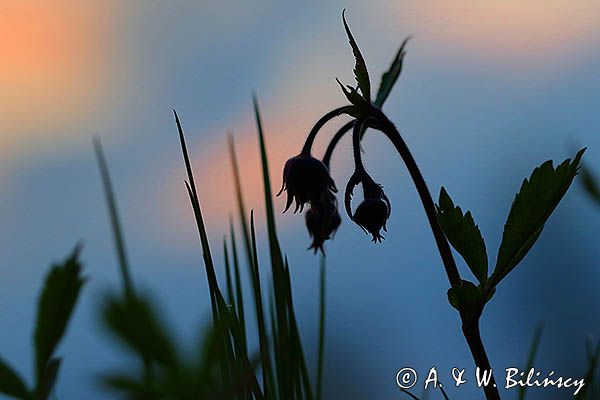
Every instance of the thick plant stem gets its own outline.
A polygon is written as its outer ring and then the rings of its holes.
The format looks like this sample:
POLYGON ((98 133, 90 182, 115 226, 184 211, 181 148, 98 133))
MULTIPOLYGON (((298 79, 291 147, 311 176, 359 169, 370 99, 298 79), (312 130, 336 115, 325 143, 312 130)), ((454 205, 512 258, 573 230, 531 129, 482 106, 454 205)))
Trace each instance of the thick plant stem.
POLYGON ((403 160, 414 183, 421 201, 431 228, 451 286, 460 286, 462 282, 448 242, 438 221, 434 202, 428 189, 425 181, 408 147, 398 131, 391 121, 380 111, 376 110, 375 119, 378 123, 372 127, 381 131, 387 136, 394 146, 403 160))
MULTIPOLYGON (((480 375, 485 372, 490 373, 492 372, 491 366, 482 341, 479 328, 479 320, 477 320, 472 323, 466 323, 463 318, 463 323, 462 330, 476 365, 480 370, 480 375)), ((493 373, 488 384, 483 386, 483 389, 487 400, 500 400, 500 398, 495 379, 493 373)))
MULTIPOLYGON (((425 181, 409 149, 394 124, 380 110, 374 109, 373 114, 376 123, 372 126, 384 133, 393 144, 403 160, 414 183, 431 227, 443 264, 451 286, 457 287, 463 284, 451 251, 449 244, 438 221, 434 203, 425 181)), ((479 328, 479 318, 473 319, 460 314, 463 326, 462 330, 476 365, 482 372, 491 370, 490 363, 481 338, 479 328)), ((489 384, 483 387, 487 400, 500 400, 500 396, 492 374, 489 384)))

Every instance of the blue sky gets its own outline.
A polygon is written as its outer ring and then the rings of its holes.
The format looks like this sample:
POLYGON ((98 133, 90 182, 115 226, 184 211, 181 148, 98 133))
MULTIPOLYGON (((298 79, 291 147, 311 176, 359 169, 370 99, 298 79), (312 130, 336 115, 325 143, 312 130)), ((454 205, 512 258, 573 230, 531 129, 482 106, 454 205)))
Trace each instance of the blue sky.
MULTIPOLYGON (((0 253, 4 256, 0 266, 0 353, 24 372, 30 372, 30 336, 37 290, 51 261, 63 257, 81 239, 89 282, 60 353, 66 356, 57 392, 59 398, 104 398, 88 391, 96 373, 124 362, 114 345, 101 331, 94 309, 104 291, 118 286, 116 263, 91 142, 93 134, 102 138, 113 175, 136 281, 161 301, 167 318, 184 341, 189 343, 208 314, 208 296, 197 238, 183 183, 184 174, 171 108, 177 108, 186 129, 212 241, 218 248, 234 203, 224 133, 233 129, 239 146, 248 207, 257 209, 260 236, 264 239, 257 148, 250 93, 257 92, 264 119, 274 187, 279 185, 282 162, 299 151, 304 136, 320 115, 344 102, 333 77, 352 83, 352 56, 339 18, 343 7, 375 81, 387 66, 403 38, 412 34, 404 71, 385 108, 408 142, 434 195, 443 184, 458 204, 472 211, 485 237, 491 262, 495 259, 505 217, 522 179, 544 160, 570 158, 579 146, 588 146, 585 163, 600 170, 598 105, 600 101, 600 6, 591 1, 494 1, 486 3, 426 1, 306 2, 302 6, 288 2, 115 2, 79 5, 60 0, 52 8, 36 2, 2 2, 0 18, 13 40, 1 48, 9 60, 0 70, 2 114, 0 148, 0 253)), ((326 365, 326 392, 331 398, 400 397, 394 382, 396 370, 408 365, 416 368, 472 366, 456 314, 445 301, 448 285, 417 195, 400 161, 381 136, 369 135, 364 143, 366 168, 383 184, 394 206, 386 242, 376 246, 346 218, 328 252, 328 327, 326 365)), ((503 368, 523 363, 536 324, 545 323, 539 366, 569 374, 582 374, 585 335, 600 333, 598 285, 598 211, 576 184, 558 208, 532 252, 498 290, 481 323, 493 365, 503 368)), ((318 259, 305 250, 308 240, 301 216, 285 214, 278 221, 283 246, 290 258, 300 327, 308 344, 316 337, 318 259)), ((334 156, 332 172, 340 188, 351 173, 349 141, 334 156)), ((322 151, 330 128, 317 140, 317 152, 322 151)), ((547 398, 544 391, 533 391, 533 398, 547 398)))

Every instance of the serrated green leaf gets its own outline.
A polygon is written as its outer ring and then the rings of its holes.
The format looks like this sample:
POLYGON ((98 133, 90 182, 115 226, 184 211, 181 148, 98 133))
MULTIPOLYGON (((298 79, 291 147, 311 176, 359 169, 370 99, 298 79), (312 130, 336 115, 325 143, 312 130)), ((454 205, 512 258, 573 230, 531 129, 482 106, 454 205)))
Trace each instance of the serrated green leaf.
POLYGON ((404 57, 406 53, 404 50, 407 43, 410 38, 409 36, 402 43, 387 72, 383 74, 378 91, 376 96, 375 105, 379 107, 382 107, 399 76, 402 70, 404 57))
POLYGON ((40 383, 46 370, 47 365, 64 334, 78 297, 81 288, 85 280, 80 276, 81 266, 78 258, 79 248, 76 248, 68 259, 62 264, 54 265, 46 277, 45 284, 39 299, 37 311, 37 321, 34 336, 36 363, 36 384, 40 383))
POLYGON ((550 160, 535 168, 529 179, 525 179, 513 202, 506 222, 494 272, 491 279, 491 286, 495 286, 514 269, 529 251, 541 233, 546 222, 567 191, 577 173, 579 164, 585 149, 581 149, 576 155, 572 162, 569 158, 555 168, 550 160))
POLYGON ((29 396, 27 388, 21 377, 3 360, 0 357, 0 393, 1 393, 17 398, 21 399, 25 399, 29 396))
POLYGON ((370 85, 370 81, 368 72, 365 61, 357 44, 349 28, 345 18, 345 9, 342 14, 344 27, 347 34, 350 45, 351 45, 355 60, 354 74, 359 88, 365 100, 370 103, 371 102, 370 85))
POLYGON ((488 260, 485 243, 478 227, 475 223, 470 212, 463 213, 460 207, 454 205, 452 200, 443 186, 440 191, 439 202, 437 209, 438 219, 446 236, 451 244, 462 256, 470 270, 480 283, 484 284, 487 280, 488 264, 488 260))

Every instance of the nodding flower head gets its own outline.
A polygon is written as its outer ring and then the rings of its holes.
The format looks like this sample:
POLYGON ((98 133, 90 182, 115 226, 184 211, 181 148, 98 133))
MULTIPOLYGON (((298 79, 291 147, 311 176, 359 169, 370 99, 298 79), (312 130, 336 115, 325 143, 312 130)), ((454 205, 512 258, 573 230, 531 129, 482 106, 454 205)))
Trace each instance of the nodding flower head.
POLYGON ((288 210, 294 200, 295 202, 295 208, 294 212, 301 211, 306 203, 317 204, 322 197, 329 195, 337 190, 326 166, 319 160, 309 155, 300 154, 288 160, 285 165, 283 173, 283 184, 278 196, 285 190, 287 194, 286 206, 284 212, 288 210))
POLYGON ((391 205, 383 190, 382 186, 376 183, 366 173, 361 177, 353 176, 348 183, 346 194, 346 209, 351 219, 367 233, 372 234, 372 243, 380 242, 385 238, 380 234, 381 229, 387 232, 386 224, 391 212, 391 205), (362 183, 364 194, 364 199, 352 215, 350 207, 350 200, 353 189, 358 183, 362 183))
POLYGON ((328 193, 321 198, 319 202, 312 204, 305 215, 306 226, 310 236, 313 241, 309 249, 313 249, 315 253, 319 250, 324 254, 324 250, 323 246, 325 241, 331 239, 337 230, 341 223, 341 219, 338 212, 337 201, 333 194, 328 193))

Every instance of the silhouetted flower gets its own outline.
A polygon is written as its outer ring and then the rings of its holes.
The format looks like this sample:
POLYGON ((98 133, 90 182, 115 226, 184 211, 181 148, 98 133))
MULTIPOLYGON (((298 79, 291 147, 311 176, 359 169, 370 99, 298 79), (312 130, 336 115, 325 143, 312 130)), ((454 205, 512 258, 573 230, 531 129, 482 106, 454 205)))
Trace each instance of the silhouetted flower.
POLYGON ((285 190, 287 194, 286 206, 284 212, 288 210, 294 200, 295 202, 295 208, 294 212, 301 211, 306 203, 316 204, 322 197, 337 190, 326 166, 319 160, 309 155, 300 154, 288 160, 285 165, 283 173, 283 180, 282 187, 278 194, 279 195, 285 190))
POLYGON ((385 238, 380 234, 381 229, 387 232, 386 224, 391 212, 391 205, 381 186, 373 181, 367 174, 360 178, 355 175, 353 175, 348 184, 346 191, 346 208, 352 220, 363 229, 366 233, 370 233, 373 237, 372 242, 380 242, 385 238), (364 199, 354 212, 354 215, 350 215, 350 199, 352 195, 353 189, 359 182, 363 183, 364 199))
POLYGON ((373 237, 372 242, 381 242, 384 238, 379 231, 382 229, 387 232, 386 224, 389 214, 389 205, 382 199, 377 199, 372 198, 368 199, 365 199, 357 208, 354 215, 354 221, 366 232, 370 233, 373 237))
POLYGON ((333 236, 341 223, 341 219, 338 212, 337 201, 334 195, 330 193, 327 193, 317 204, 311 204, 311 208, 305 213, 306 226, 310 236, 313 241, 309 249, 313 249, 315 253, 319 250, 324 254, 323 244, 333 236))

